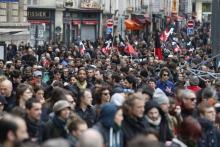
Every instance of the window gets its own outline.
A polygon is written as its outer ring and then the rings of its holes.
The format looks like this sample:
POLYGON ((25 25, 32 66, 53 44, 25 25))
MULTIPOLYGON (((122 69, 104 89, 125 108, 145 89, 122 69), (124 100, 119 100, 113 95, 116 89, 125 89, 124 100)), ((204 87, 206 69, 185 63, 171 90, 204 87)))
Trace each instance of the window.
POLYGON ((28 0, 27 3, 28 1, 28 5, 37 5, 38 4, 38 0, 28 0))
POLYGON ((211 3, 203 3, 202 6, 202 12, 211 12, 211 3))

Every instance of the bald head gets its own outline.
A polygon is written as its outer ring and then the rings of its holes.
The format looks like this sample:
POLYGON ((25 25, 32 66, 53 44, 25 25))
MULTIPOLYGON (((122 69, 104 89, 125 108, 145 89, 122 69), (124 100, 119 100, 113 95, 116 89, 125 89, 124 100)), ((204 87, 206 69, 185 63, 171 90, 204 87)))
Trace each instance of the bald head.
POLYGON ((79 147, 103 147, 103 138, 101 134, 97 131, 93 129, 89 129, 87 130, 80 136, 79 141, 79 147))
POLYGON ((12 82, 10 80, 6 79, 2 81, 0 81, 0 94, 6 97, 10 97, 13 89, 12 84, 12 82))

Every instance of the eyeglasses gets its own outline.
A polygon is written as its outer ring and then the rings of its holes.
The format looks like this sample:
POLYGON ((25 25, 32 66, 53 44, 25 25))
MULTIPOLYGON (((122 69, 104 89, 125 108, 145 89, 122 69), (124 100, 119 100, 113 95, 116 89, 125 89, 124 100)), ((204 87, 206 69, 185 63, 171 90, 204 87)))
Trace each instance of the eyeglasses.
POLYGON ((163 76, 167 76, 168 78, 169 74, 163 74, 163 76))

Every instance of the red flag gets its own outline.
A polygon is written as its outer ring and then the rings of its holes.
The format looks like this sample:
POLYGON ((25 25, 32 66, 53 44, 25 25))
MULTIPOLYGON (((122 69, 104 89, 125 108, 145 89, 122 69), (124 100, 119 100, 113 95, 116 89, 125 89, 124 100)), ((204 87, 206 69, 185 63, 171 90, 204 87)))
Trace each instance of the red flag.
POLYGON ((160 36, 160 40, 164 42, 166 42, 169 36, 169 35, 173 33, 174 28, 171 28, 169 31, 168 28, 166 28, 165 31, 162 32, 160 36))
POLYGON ((102 47, 104 48, 101 48, 101 52, 105 55, 108 56, 110 53, 110 49, 106 47, 102 47))
POLYGON ((125 52, 126 53, 130 55, 137 56, 138 54, 130 43, 127 43, 127 45, 124 50, 125 52))

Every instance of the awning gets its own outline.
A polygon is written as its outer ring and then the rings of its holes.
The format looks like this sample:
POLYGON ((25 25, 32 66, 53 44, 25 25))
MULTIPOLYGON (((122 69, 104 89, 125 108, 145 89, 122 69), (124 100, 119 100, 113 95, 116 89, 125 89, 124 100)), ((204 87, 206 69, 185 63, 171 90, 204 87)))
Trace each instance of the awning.
POLYGON ((150 24, 150 21, 149 17, 144 16, 147 14, 143 15, 145 14, 132 14, 132 20, 133 20, 139 23, 140 24, 150 24))
POLYGON ((83 20, 82 23, 86 25, 95 25, 99 23, 97 20, 83 20))
POLYGON ((72 24, 75 25, 81 24, 81 20, 72 20, 72 24))
POLYGON ((43 24, 43 23, 47 24, 51 21, 47 20, 28 20, 29 23, 34 24, 43 24))
POLYGON ((3 29, 2 27, 0 30, 0 34, 14 34, 20 32, 26 31, 28 29, 19 29, 5 28, 3 29))
POLYGON ((130 19, 126 19, 128 20, 125 20, 125 25, 127 30, 139 30, 143 29, 143 26, 140 24, 139 24, 136 22, 130 19))

